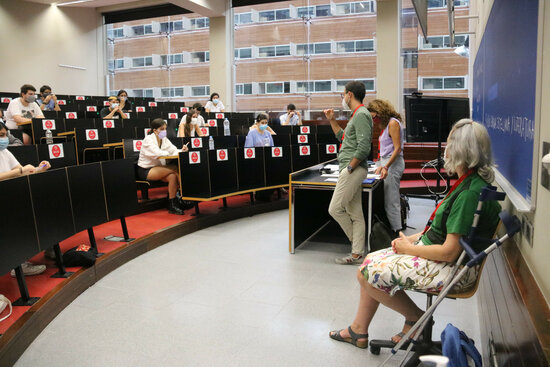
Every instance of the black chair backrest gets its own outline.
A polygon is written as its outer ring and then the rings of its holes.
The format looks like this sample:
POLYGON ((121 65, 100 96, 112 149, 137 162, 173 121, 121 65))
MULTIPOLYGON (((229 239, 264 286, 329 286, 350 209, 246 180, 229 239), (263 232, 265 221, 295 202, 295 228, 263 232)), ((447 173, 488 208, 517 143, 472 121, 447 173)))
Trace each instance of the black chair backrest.
POLYGON ((34 165, 32 166, 37 166, 39 162, 38 158, 37 145, 24 145, 22 146, 12 146, 8 147, 8 151, 10 151, 15 157, 22 166, 29 164, 34 165))
POLYGON ((38 153, 38 158, 40 162, 45 160, 49 161, 52 168, 53 169, 77 165, 76 155, 76 151, 74 141, 69 142, 54 144, 41 144, 37 145, 38 153))

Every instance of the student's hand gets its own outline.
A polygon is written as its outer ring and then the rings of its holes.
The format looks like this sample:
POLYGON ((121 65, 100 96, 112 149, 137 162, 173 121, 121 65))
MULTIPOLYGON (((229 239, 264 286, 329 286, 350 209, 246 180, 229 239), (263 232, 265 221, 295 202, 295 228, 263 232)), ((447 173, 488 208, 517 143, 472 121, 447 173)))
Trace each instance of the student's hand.
POLYGON ((24 175, 33 174, 35 172, 36 168, 33 166, 29 164, 26 165, 22 167, 22 171, 24 175))
POLYGON ((43 103, 46 104, 51 100, 52 96, 53 95, 48 95, 47 97, 43 99, 43 103))
POLYGON ((380 175, 380 179, 385 179, 387 176, 387 170, 383 167, 377 167, 375 171, 375 174, 379 174, 380 175))
POLYGON ((301 117, 301 115, 299 111, 296 111, 296 115, 299 117, 301 117))
POLYGON ((295 113, 294 112, 290 112, 288 115, 288 117, 289 119, 293 117, 295 113))
POLYGON ((53 95, 50 95, 53 100, 56 101, 57 101, 57 99, 56 95, 52 94, 53 95))
POLYGON ((182 152, 187 152, 189 151, 188 146, 189 143, 186 143, 182 148, 182 152))
POLYGON ((51 166, 49 162, 47 161, 44 161, 40 162, 40 163, 38 167, 43 171, 48 169, 52 167, 51 166))
POLYGON ((397 254, 406 254, 408 249, 412 246, 414 246, 409 240, 407 236, 405 236, 400 230, 399 235, 399 237, 393 240, 391 244, 392 246, 392 250, 397 254))
POLYGON ((327 109, 323 111, 325 115, 328 120, 333 120, 334 118, 334 110, 332 109, 327 109))

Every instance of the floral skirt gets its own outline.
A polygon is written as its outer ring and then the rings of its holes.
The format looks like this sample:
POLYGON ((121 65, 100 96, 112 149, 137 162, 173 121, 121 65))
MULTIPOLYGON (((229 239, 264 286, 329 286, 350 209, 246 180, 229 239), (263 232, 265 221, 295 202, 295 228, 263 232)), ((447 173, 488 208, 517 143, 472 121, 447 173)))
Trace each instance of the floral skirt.
MULTIPOLYGON (((395 254, 390 247, 375 252, 369 253, 366 257, 363 263, 359 268, 367 281, 373 286, 393 295, 400 290, 419 290, 437 292, 441 290, 445 283, 447 283, 456 265, 452 263, 428 260, 420 257, 408 255, 395 254)), ((472 288, 475 284, 479 267, 477 266, 468 271, 453 288, 451 293, 463 292, 472 288)), ((424 245, 420 243, 416 245, 424 245)))

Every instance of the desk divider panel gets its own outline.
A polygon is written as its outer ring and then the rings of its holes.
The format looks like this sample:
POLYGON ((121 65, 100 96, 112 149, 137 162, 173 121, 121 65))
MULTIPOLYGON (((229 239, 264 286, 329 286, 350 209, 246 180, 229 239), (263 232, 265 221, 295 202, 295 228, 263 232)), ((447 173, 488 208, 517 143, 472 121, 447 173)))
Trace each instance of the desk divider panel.
POLYGON ((46 136, 46 132, 48 128, 52 132, 52 136, 56 136, 57 134, 65 131, 65 125, 63 119, 54 119, 36 118, 32 118, 32 132, 33 136, 32 137, 35 144, 40 144, 41 138, 46 136))
POLYGON ((335 159, 336 159, 339 151, 339 144, 333 143, 325 144, 327 143, 321 144, 322 143, 318 144, 319 156, 319 161, 320 163, 335 159))
POLYGON ((317 134, 317 125, 295 125, 293 126, 292 127, 292 134, 310 134, 312 135, 317 134))
POLYGON ((5 214, 0 221, 0 273, 4 274, 29 259, 40 251, 36 229, 29 183, 28 176, 24 176, 0 181, 0 192, 4 193, 0 197, 0 204, 5 214))
POLYGON ((316 132, 318 135, 321 134, 330 134, 334 135, 331 125, 316 125, 316 132))
POLYGON ((298 145, 300 144, 313 145, 317 144, 316 134, 300 134, 294 135, 294 134, 290 136, 290 145, 298 145))
POLYGON ((182 196, 185 197, 194 197, 207 198, 211 196, 211 192, 208 161, 208 150, 204 149, 199 150, 194 150, 187 152, 181 152, 179 155, 179 168, 181 183, 180 187, 182 196))
POLYGON ((39 162, 38 158, 37 145, 25 145, 21 146, 10 146, 7 148, 14 156, 22 166, 29 164, 34 165, 32 166, 37 166, 39 162))
POLYGON ((178 149, 182 149, 184 143, 183 138, 179 137, 168 137, 168 138, 172 144, 178 148, 178 149))
POLYGON ((135 174, 134 161, 131 159, 119 159, 117 160, 107 161, 101 162, 101 166, 103 178, 103 184, 107 206, 108 217, 109 221, 117 219, 130 213, 137 209, 138 204, 137 195, 137 188, 135 180, 135 174))
POLYGON ((65 127, 65 131, 73 131, 77 128, 83 128, 92 129, 103 126, 102 123, 96 123, 96 119, 65 119, 64 122, 65 127))
POLYGON ((239 191, 242 191, 257 188, 261 188, 266 186, 265 175, 264 148, 260 146, 260 148, 236 148, 239 191))
POLYGON ((76 157, 75 145, 72 141, 70 142, 61 143, 55 144, 43 144, 37 145, 38 154, 38 158, 39 162, 46 160, 50 163, 52 169, 63 168, 63 167, 72 166, 77 164, 76 157))
POLYGON ((182 139, 187 139, 189 140, 184 140, 184 144, 188 142, 189 142, 188 148, 191 150, 197 150, 208 149, 209 138, 207 137, 190 137, 188 138, 184 138, 182 139))
POLYGON ((319 163, 319 156, 318 145, 291 145, 292 167, 293 172, 301 170, 310 167, 319 163))
POLYGON ((246 135, 238 135, 237 138, 237 143, 239 148, 244 148, 246 139, 246 135))
POLYGON ((76 233, 97 225, 107 222, 107 211, 100 163, 93 163, 84 165, 68 167, 66 168, 69 185, 69 192, 71 199, 73 210, 74 222, 76 233))
POLYGON ((105 128, 107 143, 115 143, 122 142, 123 139, 136 139, 136 132, 135 128, 127 128, 117 127, 115 128, 105 128))
POLYGON ((317 134, 316 138, 318 144, 338 144, 339 147, 340 143, 336 137, 333 133, 329 133, 331 134, 317 134))
POLYGON ((217 127, 206 126, 202 127, 199 127, 199 131, 200 130, 202 135, 207 137, 211 136, 216 137, 221 135, 222 137, 223 135, 223 127, 221 128, 217 127))
POLYGON ((291 155, 290 146, 276 146, 274 147, 264 147, 264 155, 266 178, 266 186, 270 186, 288 184, 289 182, 289 175, 292 170, 291 167, 291 155))
POLYGON ((219 148, 221 149, 209 150, 208 152, 211 193, 212 196, 216 196, 238 191, 237 168, 235 148, 229 149, 219 148))
POLYGON ((288 135, 292 133, 292 126, 284 125, 286 126, 280 125, 272 125, 271 128, 279 135, 288 135))
POLYGON ((296 137, 294 141, 291 141, 291 138, 289 134, 277 133, 277 135, 272 135, 274 146, 288 146, 292 144, 297 144, 296 141, 296 137))
POLYGON ((216 149, 226 149, 237 148, 238 144, 238 137, 236 136, 215 136, 213 137, 214 141, 214 144, 216 149))
POLYGON ((66 169, 55 169, 29 176, 29 180, 39 242, 40 250, 44 250, 65 239, 76 233, 73 218, 73 214, 70 197, 66 169))

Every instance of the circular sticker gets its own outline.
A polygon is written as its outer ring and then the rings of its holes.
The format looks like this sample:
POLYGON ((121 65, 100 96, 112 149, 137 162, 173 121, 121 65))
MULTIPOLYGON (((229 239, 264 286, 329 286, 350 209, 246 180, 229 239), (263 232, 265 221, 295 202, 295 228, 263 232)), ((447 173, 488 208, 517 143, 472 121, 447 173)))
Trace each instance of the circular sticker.
POLYGON ((299 137, 299 139, 301 143, 305 143, 306 141, 306 137, 302 135, 302 136, 299 137))
POLYGON ((249 158, 253 156, 253 152, 252 149, 247 149, 246 152, 247 157, 249 157, 249 158))
POLYGON ((306 127, 302 127, 302 133, 307 133, 308 132, 308 128, 306 127))
POLYGON ((203 135, 207 135, 207 129, 205 128, 201 128, 201 132, 203 135))
POLYGON ((276 156, 280 156, 281 153, 280 148, 276 147, 275 149, 274 147, 274 155, 276 156))
POLYGON ((209 126, 213 127, 216 126, 216 120, 209 120, 209 126))
POLYGON ((68 116, 69 119, 75 119, 75 114, 73 113, 69 113, 68 116))
POLYGON ((48 120, 46 121, 45 122, 45 127, 48 129, 52 129, 53 125, 52 121, 48 120))
POLYGON ((108 128, 112 128, 113 126, 113 125, 112 121, 109 120, 105 122, 105 126, 108 128))
POLYGON ((301 148, 302 150, 302 154, 307 154, 309 150, 308 147, 305 146, 301 148))
POLYGON ((88 136, 90 139, 94 139, 96 138, 96 134, 94 130, 89 130, 88 136))
POLYGON ((335 146, 333 145, 329 145, 328 148, 329 153, 334 153, 335 151, 335 146))
POLYGON ((174 114, 170 114, 169 117, 171 119, 176 119, 176 115, 174 114))
POLYGON ((137 141, 135 145, 136 145, 136 149, 139 150, 141 150, 142 145, 142 141, 137 141))
POLYGON ((200 145, 200 140, 198 139, 193 139, 193 144, 195 147, 199 147, 200 145))
POLYGON ((58 157, 59 157, 61 152, 59 147, 58 145, 54 145, 52 148, 52 155, 57 158, 58 157))
POLYGON ((219 158, 223 160, 224 158, 225 160, 226 154, 224 150, 220 150, 219 153, 219 158))
POLYGON ((195 152, 194 151, 191 155, 191 158, 192 162, 197 162, 198 160, 198 154, 195 152))

